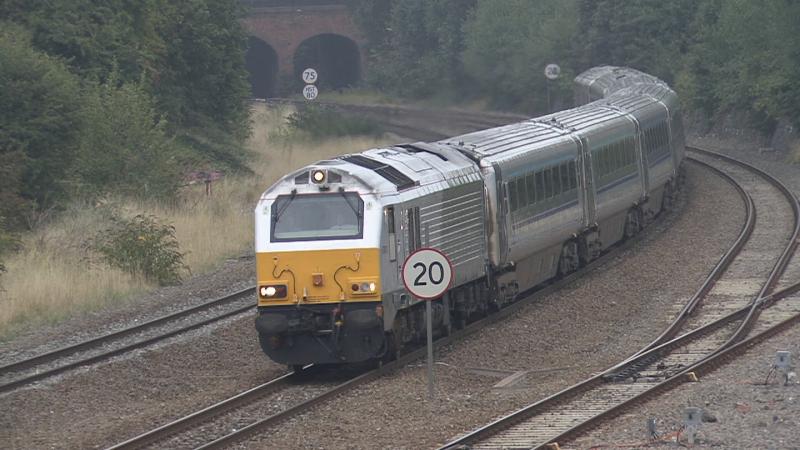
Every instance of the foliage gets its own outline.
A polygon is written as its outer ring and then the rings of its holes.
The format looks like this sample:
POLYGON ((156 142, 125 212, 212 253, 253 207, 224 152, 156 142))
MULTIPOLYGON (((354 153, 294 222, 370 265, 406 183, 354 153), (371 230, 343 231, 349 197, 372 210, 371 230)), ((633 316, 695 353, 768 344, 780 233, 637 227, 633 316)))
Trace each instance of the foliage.
POLYGON ((122 81, 135 81, 145 72, 152 74, 163 55, 165 41, 158 35, 156 27, 164 18, 161 13, 164 0, 85 0, 51 1, 6 0, 0 3, 0 15, 23 25, 32 32, 35 47, 46 53, 64 58, 75 72, 85 79, 103 80, 118 68, 124 76, 122 81))
POLYGON ((754 112, 764 119, 765 126, 774 119, 783 117, 793 119, 797 124, 800 119, 800 87, 797 82, 800 74, 800 3, 775 0, 755 3, 739 0, 721 2, 711 2, 703 11, 703 22, 697 26, 699 39, 691 46, 679 88, 691 94, 687 96, 694 106, 710 111, 740 109, 754 112))
POLYGON ((242 170, 247 156, 243 144, 250 131, 247 98, 248 88, 244 59, 247 37, 239 20, 243 9, 238 0, 88 0, 33 2, 22 0, 0 0, 0 16, 7 20, 0 29, 0 164, 0 215, 6 216, 12 228, 31 226, 26 217, 34 217, 77 194, 99 196, 109 193, 164 198, 175 195, 182 174, 198 166, 242 170))
POLYGON ((188 267, 182 262, 185 254, 180 252, 179 244, 175 236, 175 227, 162 224, 153 216, 139 214, 129 220, 112 215, 112 226, 86 242, 86 247, 100 255, 103 261, 112 266, 138 277, 143 277, 160 285, 178 284, 181 280, 183 272, 188 271, 188 267))
POLYGON ((476 81, 480 90, 488 94, 498 106, 511 107, 540 112, 547 110, 547 81, 542 74, 547 63, 557 63, 564 69, 558 85, 549 87, 564 97, 568 97, 575 64, 574 47, 578 32, 576 1, 544 0, 502 0, 496 1, 480 0, 465 25, 466 45, 463 55, 465 69, 476 81))
POLYGON ((370 83, 383 90, 413 97, 426 97, 437 95, 442 88, 450 88, 461 83, 463 74, 460 55, 463 49, 463 35, 461 29, 475 0, 405 0, 392 2, 380 1, 370 7, 359 1, 351 4, 360 24, 372 19, 362 15, 374 12, 378 14, 375 24, 368 28, 368 35, 381 40, 372 42, 373 50, 370 55, 373 63, 367 75, 370 83))
POLYGON ((38 207, 48 207, 64 197, 66 193, 65 181, 80 142, 80 131, 82 124, 82 98, 78 79, 70 73, 60 60, 37 51, 32 47, 29 34, 19 26, 6 23, 0 27, 0 143, 0 214, 8 218, 10 227, 22 227, 24 213, 38 207))
POLYGON ((166 121, 158 115, 154 101, 146 92, 142 82, 129 82, 118 86, 115 74, 111 74, 107 82, 91 86, 87 91, 84 115, 87 126, 81 137, 81 145, 76 159, 75 170, 81 190, 89 195, 118 194, 134 197, 167 199, 175 196, 181 182, 181 155, 186 151, 166 134, 166 121))
POLYGON ((634 67, 660 77, 669 83, 673 82, 676 70, 680 68, 681 58, 687 47, 691 34, 687 32, 700 2, 696 0, 675 0, 667 2, 658 2, 651 0, 598 0, 596 1, 581 1, 579 10, 580 28, 584 31, 575 37, 580 43, 578 49, 582 49, 581 60, 586 67, 608 64, 634 67))
POLYGON ((712 114, 737 109, 745 112, 766 127, 782 117, 800 123, 800 28, 800 3, 786 0, 678 0, 667 2, 652 0, 435 0, 349 0, 350 9, 369 41, 370 59, 368 83, 382 90, 409 97, 427 97, 440 91, 463 93, 461 99, 483 94, 496 106, 540 113, 545 110, 543 67, 550 62, 559 63, 563 74, 557 85, 549 86, 551 93, 567 99, 572 76, 592 66, 608 64, 633 67, 655 75, 674 85, 690 107, 712 114))
POLYGON ((312 105, 309 105, 287 116, 288 127, 292 130, 306 133, 315 139, 352 135, 376 135, 380 132, 378 125, 374 122, 361 118, 343 116, 331 110, 312 105))
POLYGON ((249 84, 245 67, 245 55, 247 36, 239 20, 243 10, 238 0, 160 0, 161 6, 157 13, 164 16, 160 24, 159 33, 165 43, 165 52, 153 80, 153 90, 160 106, 166 113, 170 121, 185 128, 205 128, 212 125, 220 131, 230 134, 238 140, 244 140, 249 134, 248 108, 246 101, 249 95, 249 84))

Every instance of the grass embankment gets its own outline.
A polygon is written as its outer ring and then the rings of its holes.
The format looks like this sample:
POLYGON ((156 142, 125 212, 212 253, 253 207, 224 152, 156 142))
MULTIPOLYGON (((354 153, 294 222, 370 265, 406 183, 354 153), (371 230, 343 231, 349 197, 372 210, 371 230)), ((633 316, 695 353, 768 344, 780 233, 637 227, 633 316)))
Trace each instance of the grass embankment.
POLYGON ((253 224, 253 209, 260 194, 277 179, 291 170, 318 160, 389 143, 384 138, 344 137, 315 141, 302 134, 289 134, 284 125, 288 110, 271 110, 260 104, 253 107, 253 134, 247 145, 254 156, 251 162, 252 175, 231 175, 213 183, 211 196, 205 196, 205 185, 188 186, 177 203, 169 206, 118 199, 111 199, 101 205, 87 204, 72 204, 54 220, 22 237, 22 250, 6 259, 7 272, 0 277, 0 338, 6 338, 27 325, 51 323, 79 312, 100 308, 116 302, 132 300, 138 294, 156 288, 153 284, 97 262, 91 264, 87 259, 86 240, 108 227, 108 216, 113 209, 127 218, 142 213, 154 215, 162 222, 172 224, 182 252, 186 253, 184 261, 195 275, 214 268, 227 258, 243 254, 252 248, 253 224))

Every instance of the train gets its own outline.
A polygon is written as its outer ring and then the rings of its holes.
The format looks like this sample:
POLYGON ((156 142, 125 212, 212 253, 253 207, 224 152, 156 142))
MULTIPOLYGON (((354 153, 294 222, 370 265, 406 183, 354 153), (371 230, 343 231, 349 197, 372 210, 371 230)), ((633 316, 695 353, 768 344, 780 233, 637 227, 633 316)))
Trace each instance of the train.
POLYGON ((255 209, 255 241, 258 302, 255 323, 262 351, 274 361, 298 369, 310 364, 349 364, 390 359, 426 336, 425 301, 411 296, 402 282, 403 261, 419 248, 435 248, 449 257, 454 273, 450 290, 432 301, 432 325, 437 334, 446 334, 513 302, 520 294, 580 269, 616 243, 635 235, 662 211, 671 208, 679 183, 685 148, 681 111, 677 95, 662 80, 629 67, 602 66, 589 69, 574 79, 575 108, 433 142, 418 142, 368 150, 317 162, 286 175, 263 193, 255 209))

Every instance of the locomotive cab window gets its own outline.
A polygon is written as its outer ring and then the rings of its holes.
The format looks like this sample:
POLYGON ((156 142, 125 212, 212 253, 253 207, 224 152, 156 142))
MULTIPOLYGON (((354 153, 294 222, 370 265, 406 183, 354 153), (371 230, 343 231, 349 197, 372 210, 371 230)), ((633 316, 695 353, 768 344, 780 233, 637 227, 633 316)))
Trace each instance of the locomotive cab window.
POLYGON ((360 239, 363 235, 363 201, 356 192, 339 192, 322 194, 282 195, 277 198, 272 208, 271 242, 303 241, 316 240, 347 239, 360 239))

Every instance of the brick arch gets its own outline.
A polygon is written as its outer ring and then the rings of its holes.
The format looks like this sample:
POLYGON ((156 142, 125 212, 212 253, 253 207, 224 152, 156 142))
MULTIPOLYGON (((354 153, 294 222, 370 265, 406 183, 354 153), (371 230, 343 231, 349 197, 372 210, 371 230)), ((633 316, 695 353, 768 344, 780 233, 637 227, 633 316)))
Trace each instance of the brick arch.
POLYGON ((365 56, 364 49, 365 39, 358 29, 345 5, 320 5, 318 6, 290 7, 252 7, 248 16, 243 19, 243 24, 250 34, 267 43, 276 51, 278 58, 278 69, 281 76, 290 77, 297 71, 294 65, 295 54, 302 43, 318 35, 337 35, 345 37, 356 43, 360 57, 360 61, 364 61, 365 56))
POLYGON ((319 81, 317 85, 322 89, 339 89, 353 86, 361 79, 361 56, 358 44, 350 38, 338 34, 322 33, 308 38, 298 45, 293 60, 294 69, 293 80, 300 80, 303 68, 312 67, 316 69, 319 75, 319 81))
POLYGON ((278 68, 278 58, 277 53, 270 44, 254 36, 250 36, 245 61, 250 80, 252 96, 256 98, 266 98, 274 96, 276 92, 278 68))

